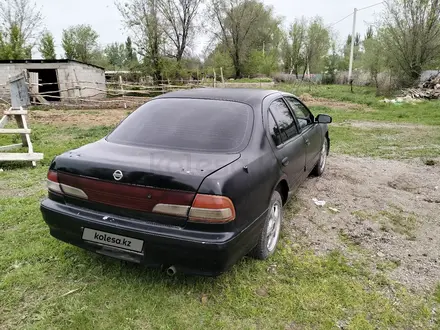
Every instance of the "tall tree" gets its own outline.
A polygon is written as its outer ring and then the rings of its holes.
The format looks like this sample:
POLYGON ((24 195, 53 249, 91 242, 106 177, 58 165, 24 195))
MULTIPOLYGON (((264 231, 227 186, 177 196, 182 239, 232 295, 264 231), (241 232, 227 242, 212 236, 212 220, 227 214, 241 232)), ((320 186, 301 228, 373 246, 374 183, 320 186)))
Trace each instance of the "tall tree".
POLYGON ((132 42, 131 37, 127 37, 127 39, 125 45, 126 56, 126 60, 131 63, 131 62, 135 61, 136 57, 135 51, 134 51, 132 42))
POLYGON ((188 45, 194 39, 195 22, 198 11, 203 0, 158 0, 158 7, 163 19, 163 29, 166 36, 172 44, 174 49, 172 56, 176 58, 176 59, 179 64, 188 45))
POLYGON ((307 22, 305 18, 299 20, 298 19, 292 24, 289 30, 289 37, 291 44, 291 60, 292 70, 298 78, 299 70, 300 66, 304 64, 304 58, 303 53, 307 34, 307 22))
POLYGON ((99 36, 96 31, 92 29, 91 25, 76 25, 63 30, 62 41, 62 45, 65 52, 66 58, 71 59, 77 60, 86 63, 91 63, 99 50, 98 44, 98 40, 99 36))
POLYGON ((370 39, 374 37, 374 31, 372 26, 369 26, 366 32, 364 39, 364 41, 370 39))
POLYGON ((20 29, 17 25, 13 25, 10 30, 4 33, 0 33, 0 59, 17 60, 23 59, 27 59, 31 58, 32 47, 26 45, 25 41, 20 29))
POLYGON ((343 59, 338 52, 337 49, 335 40, 332 40, 331 45, 331 53, 325 56, 324 58, 325 68, 323 78, 323 83, 328 84, 334 84, 336 81, 336 74, 340 66, 343 59))
POLYGON ((2 0, 0 3, 0 32, 11 34, 15 34, 20 36, 20 42, 23 46, 23 52, 28 52, 29 47, 31 50, 38 43, 43 27, 43 16, 40 9, 35 3, 30 0, 2 0))
POLYGON ((394 64, 393 66, 399 70, 399 75, 405 78, 402 82, 405 85, 411 85, 419 79, 423 69, 434 61, 440 52, 440 0, 390 0, 385 2, 386 8, 382 24, 381 35, 386 46, 388 57, 394 64))
POLYGON ((161 48, 164 44, 163 31, 159 16, 158 0, 131 0, 126 3, 117 2, 117 7, 121 14, 125 25, 132 33, 135 38, 135 43, 137 47, 139 55, 143 56, 143 61, 149 71, 153 76, 155 80, 161 80, 161 48))
POLYGON ((56 59, 55 46, 54 38, 52 34, 49 32, 45 32, 42 37, 39 46, 39 51, 44 59, 56 59))
POLYGON ((306 65, 303 76, 303 78, 308 67, 311 72, 315 72, 319 71, 319 65, 323 63, 323 58, 328 52, 330 48, 330 32, 324 24, 322 17, 315 17, 309 24, 307 30, 307 34, 305 42, 305 55, 306 65))
POLYGON ((115 69, 119 69, 123 67, 127 61, 127 53, 125 45, 120 43, 115 42, 109 45, 104 49, 104 53, 106 57, 109 64, 115 69))
POLYGON ((369 72, 371 78, 374 82, 377 88, 379 88, 379 84, 378 77, 379 73, 383 70, 385 65, 384 60, 385 56, 384 52, 384 48, 380 41, 380 40, 372 36, 365 40, 363 45, 365 50, 362 59, 363 68, 369 72))
POLYGON ((213 28, 214 35, 225 48, 231 57, 234 67, 236 79, 242 77, 244 64, 249 57, 252 51, 258 47, 262 49, 272 44, 272 39, 273 34, 268 29, 279 29, 280 22, 274 16, 271 8, 266 6, 261 2, 257 0, 212 0, 209 6, 209 13, 213 28))

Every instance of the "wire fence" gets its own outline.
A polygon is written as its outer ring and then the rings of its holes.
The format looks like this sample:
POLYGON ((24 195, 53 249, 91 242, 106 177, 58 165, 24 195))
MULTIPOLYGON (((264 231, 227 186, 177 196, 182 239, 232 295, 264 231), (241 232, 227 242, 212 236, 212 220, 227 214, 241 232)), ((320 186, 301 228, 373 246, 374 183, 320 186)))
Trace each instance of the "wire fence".
MULTIPOLYGON (((32 79, 27 82, 30 98, 33 106, 56 108, 131 108, 136 107, 144 103, 151 98, 169 92, 181 90, 187 90, 195 88, 216 87, 272 88, 274 82, 244 83, 219 82, 213 79, 193 80, 163 80, 152 83, 142 81, 138 82, 124 81, 119 77, 119 81, 110 80, 105 82, 89 81, 45 82, 31 83, 32 79)), ((8 84, 0 85, 0 106, 10 106, 10 101, 9 88, 8 84)))
MULTIPOLYGON (((86 81, 37 83, 27 82, 30 97, 32 105, 56 108, 118 108, 122 107, 126 108, 139 106, 152 97, 160 95, 171 91, 193 89, 191 88, 208 87, 207 83, 202 81, 167 81, 157 81, 154 85, 145 83, 121 81, 119 82, 110 81, 106 82, 86 81)), ((0 84, 0 107, 10 107, 10 91, 9 84, 0 84)))

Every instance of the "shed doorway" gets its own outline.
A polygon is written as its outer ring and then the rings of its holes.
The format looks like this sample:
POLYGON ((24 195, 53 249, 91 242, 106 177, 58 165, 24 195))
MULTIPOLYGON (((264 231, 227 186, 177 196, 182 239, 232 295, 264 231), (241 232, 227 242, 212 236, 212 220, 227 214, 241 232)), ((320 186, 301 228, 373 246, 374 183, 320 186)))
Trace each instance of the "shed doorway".
MULTIPOLYGON (((53 102, 60 102, 60 91, 58 77, 57 73, 57 69, 28 69, 28 73, 34 73, 38 74, 38 82, 39 84, 37 93, 39 93, 46 101, 53 102)), ((37 90, 35 87, 35 91, 37 90)))

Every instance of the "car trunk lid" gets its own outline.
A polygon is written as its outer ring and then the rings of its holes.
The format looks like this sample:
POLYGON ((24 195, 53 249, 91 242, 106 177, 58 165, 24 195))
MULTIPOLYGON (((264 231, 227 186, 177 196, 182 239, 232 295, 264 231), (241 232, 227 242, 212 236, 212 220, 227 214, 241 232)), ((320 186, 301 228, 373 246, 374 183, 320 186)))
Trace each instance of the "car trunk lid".
POLYGON ((224 167, 240 158, 240 154, 201 153, 139 147, 116 144, 102 140, 69 152, 57 157, 50 169, 58 172, 58 183, 83 190, 87 196, 87 200, 83 200, 66 196, 66 202, 101 211, 106 209, 111 213, 157 222, 171 223, 180 225, 185 223, 187 217, 170 217, 159 216, 152 211, 157 204, 170 204, 186 206, 191 206, 198 189, 205 177, 224 167))

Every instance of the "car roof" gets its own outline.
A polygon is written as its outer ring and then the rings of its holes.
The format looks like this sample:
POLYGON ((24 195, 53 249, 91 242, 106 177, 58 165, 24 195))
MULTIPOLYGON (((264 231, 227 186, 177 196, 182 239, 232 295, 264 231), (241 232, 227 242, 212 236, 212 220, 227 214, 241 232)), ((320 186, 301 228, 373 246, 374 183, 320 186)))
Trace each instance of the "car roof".
POLYGON ((272 90, 256 89, 234 88, 199 88, 195 89, 185 90, 167 93, 157 97, 156 99, 173 98, 205 99, 230 101, 246 103, 252 106, 260 103, 269 95, 279 93, 277 94, 282 94, 278 91, 272 90))

